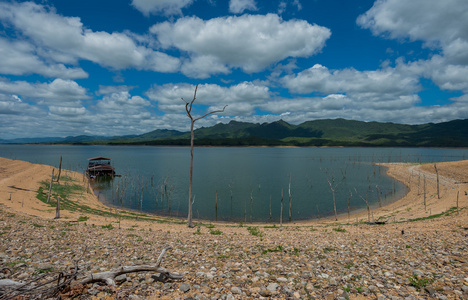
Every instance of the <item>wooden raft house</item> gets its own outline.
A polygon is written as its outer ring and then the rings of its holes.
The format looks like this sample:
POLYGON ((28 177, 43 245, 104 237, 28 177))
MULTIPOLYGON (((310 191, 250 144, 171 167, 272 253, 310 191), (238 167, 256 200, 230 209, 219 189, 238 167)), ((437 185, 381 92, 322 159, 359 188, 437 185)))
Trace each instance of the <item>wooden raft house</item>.
POLYGON ((102 157, 94 157, 88 159, 88 166, 86 172, 89 177, 92 178, 100 177, 105 176, 112 176, 110 177, 116 176, 114 168, 111 165, 111 160, 110 158, 102 157))

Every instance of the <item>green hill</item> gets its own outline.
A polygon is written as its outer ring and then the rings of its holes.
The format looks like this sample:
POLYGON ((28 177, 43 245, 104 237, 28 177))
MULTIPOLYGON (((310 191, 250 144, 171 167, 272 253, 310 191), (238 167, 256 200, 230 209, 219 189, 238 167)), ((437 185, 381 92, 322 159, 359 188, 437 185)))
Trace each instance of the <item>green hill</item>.
MULTIPOLYGON (((227 124, 217 124, 213 126, 200 128, 195 130, 195 144, 211 146, 342 146, 381 147, 468 147, 468 119, 435 124, 431 123, 419 125, 410 125, 390 123, 368 122, 340 119, 326 119, 320 120, 308 121, 298 125, 293 125, 281 120, 270 123, 252 123, 232 121, 227 124)), ((97 137, 81 136, 58 139, 56 143, 91 144, 128 145, 189 145, 190 133, 173 130, 158 129, 141 135, 114 137, 97 137)))

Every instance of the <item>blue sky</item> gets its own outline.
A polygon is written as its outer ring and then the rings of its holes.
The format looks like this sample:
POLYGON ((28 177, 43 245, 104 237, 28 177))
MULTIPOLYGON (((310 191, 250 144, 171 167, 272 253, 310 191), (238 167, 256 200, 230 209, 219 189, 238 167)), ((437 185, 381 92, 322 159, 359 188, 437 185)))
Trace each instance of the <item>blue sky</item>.
POLYGON ((293 124, 315 119, 336 118, 409 124, 434 123, 468 118, 468 0, 357 0, 268 0, 118 0, 38 0, 34 1, 0 1, 0 138, 94 135, 116 135, 139 134, 158 129, 189 130, 189 122, 181 98, 192 100, 195 85, 199 83, 195 113, 200 114, 228 105, 224 113, 210 116, 197 122, 195 127, 208 126, 233 120, 260 123, 282 119, 293 124))

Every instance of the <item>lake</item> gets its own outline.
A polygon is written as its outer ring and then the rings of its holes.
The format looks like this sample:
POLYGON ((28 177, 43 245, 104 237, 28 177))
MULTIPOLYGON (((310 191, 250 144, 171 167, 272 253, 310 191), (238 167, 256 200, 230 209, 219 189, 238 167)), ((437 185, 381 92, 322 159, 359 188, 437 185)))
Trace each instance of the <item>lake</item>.
MULTIPOLYGON (((373 164, 381 162, 415 162, 419 163, 460 160, 468 158, 468 149, 398 148, 340 148, 196 147, 194 157, 194 171, 193 190, 194 194, 193 215, 194 219, 254 222, 277 222, 280 216, 281 202, 283 197, 283 221, 287 222, 289 218, 289 203, 291 203, 291 221, 311 219, 333 215, 332 188, 335 192, 337 212, 347 212, 348 204, 353 210, 365 207, 365 198, 373 205, 383 205, 401 198, 406 192, 406 186, 384 175, 386 169, 373 164)), ((0 145, 0 156, 58 167, 61 155, 63 159, 62 168, 83 173, 89 157, 100 156, 110 157, 119 177, 112 180, 95 183, 95 191, 105 204, 144 212, 185 218, 187 213, 190 153, 190 147, 100 146, 0 145)))

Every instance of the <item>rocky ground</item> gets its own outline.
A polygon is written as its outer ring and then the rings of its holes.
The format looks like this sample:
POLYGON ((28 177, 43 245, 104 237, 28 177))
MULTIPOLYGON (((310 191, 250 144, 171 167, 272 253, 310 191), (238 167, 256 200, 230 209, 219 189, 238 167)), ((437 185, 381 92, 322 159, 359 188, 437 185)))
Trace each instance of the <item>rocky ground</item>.
MULTIPOLYGON (((457 213, 456 209, 445 210, 443 214, 424 217, 418 221, 399 220, 382 225, 325 221, 303 224, 294 224, 281 228, 256 224, 206 224, 190 230, 184 225, 170 223, 150 226, 146 223, 135 222, 119 229, 117 223, 105 220, 110 226, 92 220, 62 219, 56 220, 28 215, 13 210, 5 204, 0 205, 0 279, 8 279, 40 287, 41 283, 57 280, 59 274, 71 274, 78 265, 78 280, 88 275, 126 266, 154 264, 163 248, 171 245, 161 265, 172 272, 182 274, 184 278, 176 280, 168 279, 155 272, 138 272, 119 276, 115 287, 100 283, 77 285, 60 293, 62 298, 74 297, 78 299, 335 299, 468 299, 468 210, 464 201, 457 213)), ((32 293, 16 292, 0 295, 0 299, 8 299, 18 293, 27 298, 46 298, 46 293, 39 288, 32 293)), ((462 190, 461 201, 467 198, 462 190)))

